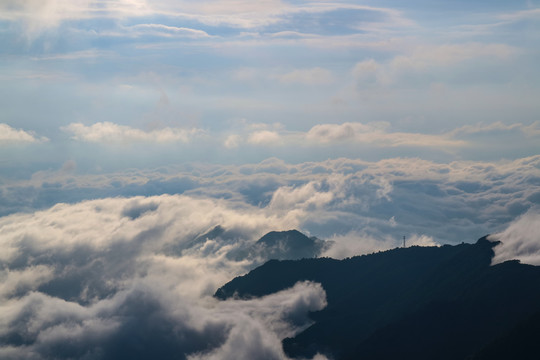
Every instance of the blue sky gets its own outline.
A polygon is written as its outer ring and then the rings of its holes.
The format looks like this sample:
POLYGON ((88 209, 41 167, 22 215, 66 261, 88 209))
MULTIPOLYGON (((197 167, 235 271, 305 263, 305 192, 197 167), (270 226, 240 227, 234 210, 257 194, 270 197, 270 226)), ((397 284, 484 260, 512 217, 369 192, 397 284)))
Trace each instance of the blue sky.
POLYGON ((136 150, 144 148, 145 157, 162 166, 187 161, 218 163, 256 162, 277 155, 287 161, 298 162, 342 156, 378 159, 404 154, 441 161, 456 159, 486 160, 509 159, 537 154, 540 135, 538 94, 539 26, 540 9, 534 1, 500 2, 424 2, 286 2, 269 0, 255 3, 244 1, 167 2, 122 1, 112 2, 89 1, 4 2, 0 23, 2 93, 0 122, 34 137, 34 145, 9 134, 2 137, 3 163, 33 171, 33 166, 58 167, 69 159, 77 162, 84 171, 93 172, 124 163, 132 167, 147 166, 136 150), (333 126, 338 133, 347 122, 362 130, 339 136, 307 136, 317 125, 333 126), (121 135, 127 126, 141 136, 121 135), (169 152, 183 153, 177 158, 166 157, 169 152), (369 135, 370 141, 360 138, 359 132, 369 135), (96 158, 104 150, 110 155, 96 158))
MULTIPOLYGON (((219 176, 207 171, 207 166, 242 175, 242 166, 278 162, 294 168, 341 159, 366 162, 377 168, 391 161, 398 166, 420 159, 436 166, 478 166, 496 170, 508 163, 519 164, 540 154, 540 72, 539 68, 540 6, 537 1, 377 1, 356 2, 286 1, 70 1, 3 1, 0 18, 0 107, 0 169, 5 207, 1 214, 38 209, 64 201, 78 201, 99 196, 160 194, 141 188, 139 192, 98 190, 102 184, 89 179, 116 177, 135 172, 147 181, 164 173, 197 177, 197 189, 203 181, 214 182, 219 176), (72 197, 82 183, 96 191, 72 197)), ((257 195, 267 205, 279 186, 305 186, 311 179, 291 177, 257 195)), ((528 199, 517 212, 500 219, 499 227, 536 204, 528 199)), ((385 171, 373 176, 395 187, 402 180, 385 171)), ((414 175, 425 181, 436 181, 422 172, 414 175)), ((327 176, 344 175, 335 165, 327 176)), ((183 186, 162 192, 184 193, 183 186)), ((492 181, 487 178, 474 180, 480 185, 492 181)), ((479 232, 493 226, 482 222, 479 232)), ((461 172, 459 182, 472 175, 461 172)))

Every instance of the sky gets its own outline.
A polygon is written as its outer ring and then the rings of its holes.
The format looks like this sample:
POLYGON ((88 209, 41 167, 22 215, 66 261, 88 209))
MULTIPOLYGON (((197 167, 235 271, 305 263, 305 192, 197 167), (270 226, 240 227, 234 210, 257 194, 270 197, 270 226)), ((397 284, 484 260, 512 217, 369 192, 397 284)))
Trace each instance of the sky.
POLYGON ((269 231, 294 229, 333 242, 323 255, 341 258, 397 247, 405 235, 409 245, 427 246, 473 242, 487 234, 502 242, 494 262, 516 259, 540 265, 537 230, 540 225, 540 30, 540 1, 432 0, 329 1, 161 0, 4 0, 0 2, 0 279, 0 353, 2 358, 119 358, 118 349, 133 337, 148 338, 147 349, 181 353, 192 359, 249 358, 286 359, 278 342, 308 325, 307 312, 325 307, 325 292, 318 284, 302 283, 282 293, 244 303, 215 301, 211 296, 220 285, 254 267, 261 260, 232 261, 226 254, 250 244, 269 231), (188 247, 191 240, 219 225, 227 230, 226 239, 209 239, 202 247, 188 247), (133 334, 132 322, 142 324, 140 333, 133 334), (180 244, 183 251, 171 253, 165 250, 180 244), (144 308, 149 317, 136 316, 144 308))

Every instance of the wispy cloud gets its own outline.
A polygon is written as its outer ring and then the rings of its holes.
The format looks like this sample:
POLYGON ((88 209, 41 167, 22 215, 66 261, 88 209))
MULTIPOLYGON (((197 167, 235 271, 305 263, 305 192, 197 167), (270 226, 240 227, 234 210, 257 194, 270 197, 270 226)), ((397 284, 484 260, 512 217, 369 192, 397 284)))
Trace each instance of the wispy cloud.
MULTIPOLYGON (((319 124, 304 132, 297 131, 293 132, 285 129, 268 129, 249 132, 247 136, 247 143, 254 145, 277 146, 311 147, 332 146, 337 144, 342 145, 369 145, 379 147, 431 147, 439 149, 449 149, 467 146, 467 142, 454 137, 450 134, 443 134, 439 135, 393 131, 390 124, 385 122, 362 123, 358 122, 349 122, 338 124, 319 124)), ((234 145, 239 146, 242 136, 236 135, 234 145)))
POLYGON ((525 137, 531 137, 540 135, 540 122, 536 121, 528 125, 520 123, 514 123, 506 124, 501 122, 497 122, 486 124, 466 125, 451 131, 451 135, 463 135, 486 134, 499 132, 502 133, 508 132, 517 131, 521 132, 525 137))
POLYGON ((540 244, 538 240, 538 229, 540 225, 540 208, 536 207, 531 209, 513 222, 503 231, 499 233, 491 235, 489 239, 502 242, 495 249, 495 256, 493 259, 493 264, 497 264, 509 260, 520 260, 521 262, 533 265, 540 265, 540 244))
POLYGON ((42 60, 46 61, 57 60, 73 60, 90 59, 94 59, 114 56, 114 52, 95 49, 90 49, 86 50, 78 51, 68 53, 48 54, 43 56, 33 57, 32 60, 42 60))
POLYGON ((435 135, 416 133, 394 132, 389 129, 389 124, 385 123, 370 123, 366 124, 358 123, 344 123, 342 124, 323 124, 317 125, 312 128, 305 134, 305 138, 309 141, 316 143, 357 142, 364 144, 370 144, 378 146, 387 146, 391 147, 402 146, 436 147, 443 148, 463 146, 467 144, 463 141, 454 139, 447 135, 435 135))
POLYGON ((139 36, 148 35, 175 38, 173 37, 181 38, 183 37, 197 39, 208 38, 212 37, 208 33, 202 30, 195 29, 191 28, 171 26, 160 24, 138 24, 124 29, 126 33, 118 35, 135 36, 139 36))
POLYGON ((279 81, 286 84, 293 83, 298 83, 308 85, 317 85, 331 83, 334 79, 333 75, 329 70, 318 67, 314 67, 316 68, 292 70, 292 71, 278 76, 279 81))
POLYGON ((67 126, 62 128, 63 131, 72 134, 72 139, 89 142, 100 143, 118 143, 141 142, 161 143, 182 142, 188 142, 194 137, 202 134, 204 132, 200 129, 196 129, 166 128, 146 131, 128 126, 115 124, 110 122, 100 122, 89 126, 79 123, 72 123, 67 126))
POLYGON ((446 72, 450 71, 458 65, 469 60, 481 60, 491 62, 496 59, 500 61, 508 60, 512 56, 519 53, 518 49, 506 44, 465 43, 467 44, 451 44, 431 46, 418 46, 410 50, 409 53, 397 55, 389 61, 381 63, 372 59, 367 59, 357 63, 352 70, 352 74, 358 82, 359 87, 372 84, 385 85, 391 85, 408 76, 428 76, 428 83, 444 76, 446 72))

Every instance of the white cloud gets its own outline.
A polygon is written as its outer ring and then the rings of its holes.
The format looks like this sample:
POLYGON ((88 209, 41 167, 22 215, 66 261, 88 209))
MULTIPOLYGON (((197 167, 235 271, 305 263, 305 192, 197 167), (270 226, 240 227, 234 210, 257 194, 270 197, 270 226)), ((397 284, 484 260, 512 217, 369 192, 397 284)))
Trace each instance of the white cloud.
POLYGON ((440 245, 436 242, 434 240, 431 236, 414 234, 406 238, 406 246, 420 246, 427 247, 434 246, 438 246, 440 245))
POLYGON ((354 76, 357 81, 364 83, 375 83, 377 80, 378 72, 382 65, 381 65, 372 59, 368 59, 361 62, 356 63, 352 71, 352 75, 354 76))
POLYGON ((388 237, 383 239, 377 238, 377 239, 363 233, 355 231, 350 232, 345 234, 335 235, 328 240, 333 241, 333 245, 320 255, 322 256, 326 256, 338 259, 342 259, 359 255, 368 254, 379 251, 383 251, 391 249, 399 245, 398 240, 388 237))
POLYGON ((516 53, 517 49, 511 46, 505 44, 491 43, 467 43, 463 44, 449 44, 434 46, 425 46, 416 48, 410 56, 399 56, 392 60, 392 66, 396 68, 402 67, 419 68, 424 68, 430 66, 447 66, 456 64, 470 59, 479 58, 487 59, 492 58, 506 59, 516 53))
POLYGON ((506 124, 499 121, 495 122, 486 124, 482 123, 473 125, 465 125, 450 132, 453 136, 465 135, 494 133, 498 132, 503 133, 507 132, 518 131, 522 133, 525 137, 531 137, 540 135, 540 122, 536 121, 528 125, 521 123, 512 123, 506 124))
POLYGON ((16 129, 4 123, 0 123, 0 145, 5 144, 30 143, 45 142, 49 140, 45 137, 37 137, 34 133, 25 131, 21 129, 16 129))
POLYGON ((94 49, 89 49, 87 50, 77 51, 69 53, 49 54, 45 56, 34 57, 31 59, 36 60, 46 61, 55 60, 72 60, 89 59, 93 59, 105 57, 110 57, 114 55, 114 53, 109 51, 105 51, 94 49))
POLYGON ((168 26, 161 24, 138 24, 126 29, 129 36, 149 35, 153 35, 167 37, 183 37, 199 39, 204 38, 208 38, 211 36, 206 32, 201 30, 183 27, 168 26))
POLYGON ((456 147, 464 146, 466 143, 462 141, 454 139, 446 135, 434 135, 417 133, 395 132, 389 131, 389 124, 385 123, 369 123, 365 124, 358 122, 349 122, 340 124, 322 124, 316 125, 309 130, 305 135, 306 139, 312 143, 319 144, 317 143, 356 142, 364 144, 373 144, 379 146, 386 146, 390 147, 401 146, 414 146, 439 148, 456 147))
POLYGON ((234 135, 230 135, 225 139, 224 144, 225 147, 230 149, 237 148, 239 145, 241 141, 241 137, 238 135, 232 134, 234 135))
POLYGON ((53 268, 43 265, 38 265, 36 266, 30 266, 21 270, 15 270, 3 269, 0 273, 0 277, 1 281, 0 286, 0 299, 4 300, 20 293, 25 293, 29 291, 34 290, 40 285, 49 281, 53 278, 54 272, 53 268))
POLYGON ((143 351, 144 357, 159 349, 161 354, 193 354, 193 358, 253 358, 253 354, 267 354, 268 358, 285 359, 280 340, 296 333, 310 324, 307 313, 326 307, 325 293, 320 285, 307 282, 298 284, 288 290, 258 299, 218 301, 211 297, 217 288, 254 265, 254 259, 231 259, 228 254, 250 243, 271 229, 288 229, 295 224, 266 210, 239 203, 182 196, 163 196, 159 197, 111 198, 81 202, 76 204, 59 204, 47 210, 26 214, 18 214, 0 218, 0 246, 3 268, 0 274, 0 315, 0 355, 9 356, 15 347, 23 359, 32 353, 33 358, 114 357, 116 349, 121 348, 123 352, 143 351), (217 224, 221 224, 227 231, 217 238, 194 240, 217 224), (25 345, 8 339, 23 338, 25 345), (141 348, 134 349, 131 345, 135 339, 141 348))
MULTIPOLYGON (((337 234, 328 239, 333 242, 330 247, 321 254, 321 256, 326 256, 338 259, 342 259, 359 255, 370 254, 376 252, 389 250, 397 247, 401 247, 403 243, 402 238, 389 236, 381 237, 376 238, 360 231, 351 231, 345 234, 337 234)), ((425 235, 412 234, 406 238, 406 247, 417 246, 429 247, 431 246, 440 246, 432 237, 425 235)))
POLYGON ((535 180, 540 177, 539 157, 535 156, 511 161, 482 162, 476 161, 433 162, 416 158, 393 158, 374 162, 343 158, 324 161, 293 164, 272 158, 260 163, 233 166, 221 165, 180 165, 154 170, 132 170, 108 174, 84 175, 62 170, 38 172, 29 180, 8 181, 0 187, 0 213, 6 215, 14 212, 48 208, 58 202, 74 203, 91 198, 163 194, 182 194, 212 198, 225 198, 266 210, 290 225, 284 229, 296 227, 322 238, 354 231, 382 240, 389 234, 396 238, 411 234, 425 234, 440 243, 457 243, 474 240, 486 234, 501 230, 513 219, 535 204, 540 205, 540 189, 535 180))
POLYGON ((482 43, 472 42, 461 44, 427 45, 415 47, 394 57, 389 61, 381 63, 371 59, 364 60, 355 64, 351 72, 357 82, 359 88, 375 84, 388 86, 403 81, 410 83, 410 76, 416 77, 427 76, 427 83, 443 76, 457 66, 469 60, 480 60, 490 63, 497 61, 504 61, 519 53, 518 48, 502 43, 482 43))
POLYGON ((532 8, 534 9, 529 9, 515 12, 507 13, 499 15, 499 18, 505 21, 512 22, 520 21, 526 19, 531 19, 540 18, 540 8, 532 8))
MULTIPOLYGON (((54 195, 64 191, 94 195, 92 188, 120 191, 108 196, 117 196, 127 189, 159 191, 161 184, 173 184, 180 178, 201 179, 190 195, 139 196, 128 198, 113 197, 53 206, 42 211, 14 214, 0 218, 0 262, 4 265, 0 274, 0 337, 7 340, 23 335, 26 347, 7 341, 0 349, 0 355, 9 358, 15 349, 22 358, 31 353, 38 359, 51 357, 61 344, 70 358, 110 353, 112 344, 127 344, 125 339, 139 339, 144 346, 191 354, 192 359, 252 358, 253 352, 266 353, 268 358, 285 359, 280 341, 310 325, 306 312, 324 307, 324 291, 317 284, 303 283, 281 293, 259 299, 219 302, 211 297, 215 290, 233 277, 244 273, 258 260, 230 256, 268 231, 296 228, 334 243, 323 255, 342 258, 401 246, 402 236, 407 235, 407 245, 434 246, 448 242, 474 241, 479 237, 507 225, 518 213, 539 202, 540 156, 493 163, 462 161, 439 163, 418 159, 390 159, 374 162, 343 158, 319 162, 291 164, 275 159, 256 164, 238 166, 210 165, 144 172, 132 171, 114 176, 76 176, 66 170, 36 175, 32 184, 53 184, 54 195), (220 223, 227 231, 216 238, 197 238, 220 223)), ((538 210, 529 212, 496 236, 505 243, 496 249, 497 261, 519 257, 524 262, 537 263, 539 251, 534 230, 538 228, 538 210)), ((22 194, 34 193, 29 183, 20 183, 22 194)), ((14 190, 10 185, 2 188, 1 195, 14 190)), ((37 198, 48 197, 46 191, 37 198)))
POLYGON ((540 228, 540 211, 537 207, 524 214, 509 225, 504 231, 490 236, 490 240, 499 241, 502 243, 495 247, 495 256, 493 259, 493 264, 497 264, 509 260, 519 260, 523 263, 534 265, 540 265, 540 245, 538 228, 540 228))
POLYGON ((243 0, 210 0, 194 2, 190 1, 170 1, 150 2, 143 0, 123 0, 112 3, 93 0, 47 0, 43 1, 27 0, 19 1, 7 0, 0 5, 0 17, 7 20, 24 22, 28 35, 34 36, 42 31, 56 27, 66 21, 100 18, 133 18, 147 16, 164 16, 197 21, 205 25, 218 26, 228 26, 248 29, 259 28, 274 24, 286 23, 297 14, 310 14, 314 16, 341 9, 361 10, 377 15, 383 15, 384 21, 379 18, 376 22, 366 17, 361 29, 370 31, 411 25, 411 21, 404 18, 397 10, 349 4, 312 3, 293 6, 280 0, 267 0, 255 2, 243 0))
POLYGON ((333 200, 336 195, 331 191, 320 190, 321 184, 312 180, 311 182, 299 187, 291 187, 287 186, 278 188, 273 194, 268 208, 278 211, 290 211, 294 209, 310 209, 320 208, 333 200))
POLYGON ((75 140, 98 143, 109 143, 150 142, 159 143, 182 142, 188 142, 194 137, 201 134, 203 131, 199 129, 166 128, 155 130, 145 131, 127 126, 115 124, 110 122, 99 122, 89 126, 79 123, 72 123, 61 129, 64 131, 72 134, 72 138, 75 140))
POLYGON ((282 138, 279 133, 275 131, 265 130, 257 131, 251 133, 247 139, 248 143, 256 145, 266 145, 264 146, 278 145, 282 144, 282 138))
POLYGON ((269 127, 264 124, 260 130, 251 131, 252 126, 247 126, 236 134, 228 135, 224 143, 226 147, 233 148, 242 145, 242 132, 246 138, 246 143, 253 145, 289 147, 298 148, 343 145, 353 146, 362 145, 369 145, 383 148, 402 147, 426 147, 444 151, 466 147, 469 143, 458 138, 454 132, 439 134, 433 134, 393 131, 390 124, 386 122, 371 122, 367 123, 355 122, 347 122, 339 124, 317 124, 305 132, 299 131, 289 131, 280 126, 269 127))
POLYGON ((231 359, 254 359, 258 358, 283 359, 287 358, 282 350, 280 339, 293 336, 298 332, 298 328, 305 328, 312 323, 307 317, 306 308, 310 311, 322 310, 327 305, 325 292, 319 284, 308 282, 296 283, 293 288, 285 290, 275 294, 257 299, 247 300, 232 300, 218 304, 214 312, 216 317, 235 317, 234 323, 241 323, 231 331, 227 340, 223 345, 211 352, 189 356, 190 360, 205 359, 212 360, 231 359), (296 324, 296 328, 291 326, 291 322, 296 324))
POLYGON ((318 67, 307 69, 298 69, 278 76, 279 81, 286 84, 293 83, 297 83, 307 85, 318 85, 330 83, 333 81, 333 75, 329 70, 318 67))

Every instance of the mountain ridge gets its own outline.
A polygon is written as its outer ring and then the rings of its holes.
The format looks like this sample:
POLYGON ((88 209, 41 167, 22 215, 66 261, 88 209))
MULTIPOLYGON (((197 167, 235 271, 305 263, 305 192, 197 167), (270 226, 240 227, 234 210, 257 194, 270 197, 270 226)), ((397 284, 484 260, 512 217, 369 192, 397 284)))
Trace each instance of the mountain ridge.
POLYGON ((499 243, 489 241, 485 235, 474 244, 445 245, 440 247, 415 247, 401 248, 339 260, 324 258, 287 261, 271 260, 243 276, 234 279, 217 290, 215 296, 221 299, 232 297, 247 298, 267 295, 293 286, 296 282, 307 280, 321 283, 327 294, 328 305, 325 309, 311 314, 314 324, 294 337, 283 340, 284 351, 291 357, 311 357, 319 352, 337 359, 390 359, 399 356, 406 359, 460 359, 473 358, 492 342, 510 331, 540 309, 540 268, 511 261, 491 266, 494 250, 499 243))

